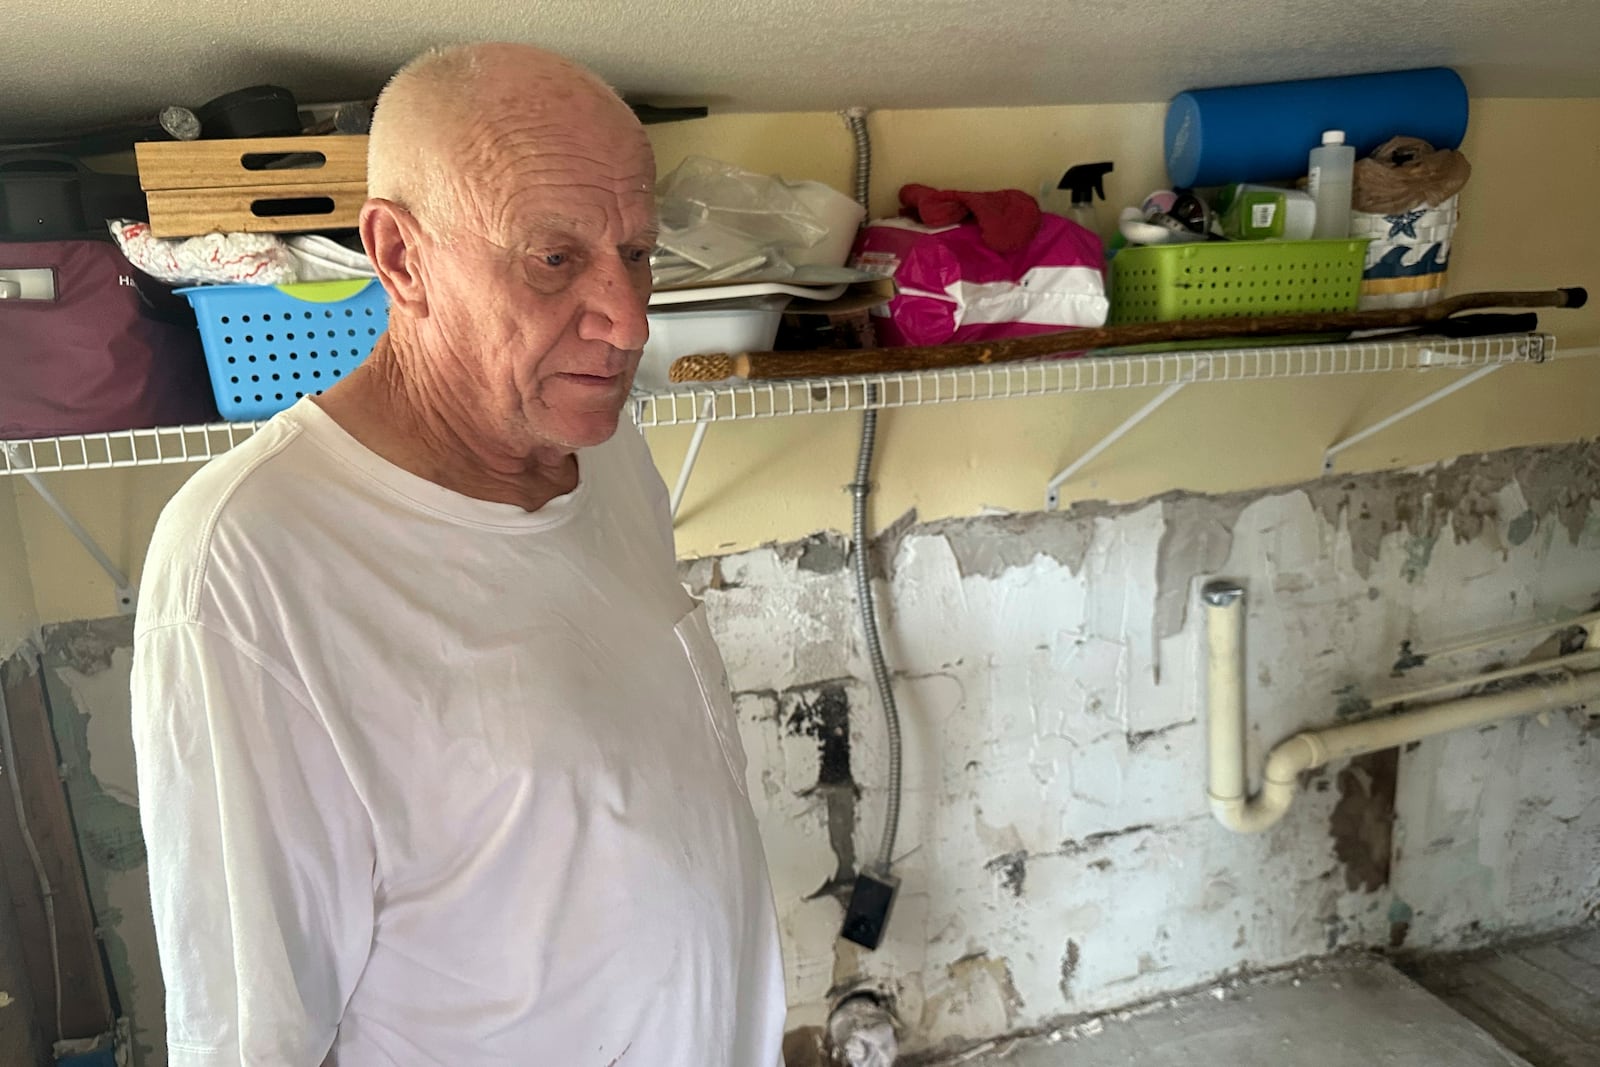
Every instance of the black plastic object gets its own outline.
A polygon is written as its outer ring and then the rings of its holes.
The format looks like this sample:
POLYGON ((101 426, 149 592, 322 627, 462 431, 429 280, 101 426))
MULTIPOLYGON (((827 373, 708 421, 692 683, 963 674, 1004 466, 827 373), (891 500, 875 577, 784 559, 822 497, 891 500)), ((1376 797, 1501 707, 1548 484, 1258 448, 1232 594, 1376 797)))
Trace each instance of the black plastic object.
POLYGON ((1586 289, 1582 287, 1567 287, 1560 290, 1566 297, 1566 301, 1562 306, 1569 309, 1575 309, 1582 308, 1587 303, 1588 295, 1586 289))
POLYGON ((262 85, 238 90, 213 99, 195 110, 201 124, 201 136, 206 139, 248 138, 298 135, 302 129, 297 103, 291 90, 278 86, 262 85))
POLYGON ((1464 338, 1537 332, 1539 321, 1537 313, 1488 313, 1468 314, 1453 316, 1428 325, 1420 332, 1452 338, 1464 338))
POLYGON ((1069 168, 1063 175, 1057 186, 1058 189, 1067 189, 1071 191, 1071 202, 1074 206, 1092 204, 1096 194, 1101 200, 1106 199, 1103 184, 1104 175, 1114 171, 1114 164, 1109 161, 1089 164, 1080 164, 1069 168))
POLYGON ((641 124, 649 125, 703 118, 707 116, 709 109, 705 106, 660 107, 648 104, 630 103, 630 107, 641 124))
POLYGON ((107 174, 90 169, 73 156, 39 153, 0 154, 0 241, 49 240, 84 237, 107 238, 105 219, 113 218, 148 219, 148 208, 137 177, 107 174))
POLYGON ((842 938, 874 951, 880 944, 888 923, 899 881, 893 877, 861 873, 856 878, 841 931, 842 938))
POLYGON ((192 112, 183 107, 168 106, 156 114, 113 124, 96 126, 45 137, 0 142, 0 153, 26 152, 80 156, 107 155, 131 150, 136 143, 149 141, 192 140, 199 136, 199 123, 192 112))

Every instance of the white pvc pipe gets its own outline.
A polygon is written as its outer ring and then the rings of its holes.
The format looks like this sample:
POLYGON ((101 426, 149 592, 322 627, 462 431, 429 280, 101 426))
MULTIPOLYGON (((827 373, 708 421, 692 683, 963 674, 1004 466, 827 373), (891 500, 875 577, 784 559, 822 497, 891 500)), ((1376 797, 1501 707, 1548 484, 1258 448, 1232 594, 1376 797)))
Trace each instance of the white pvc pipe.
POLYGON ((1214 816, 1227 828, 1239 832, 1261 832, 1280 820, 1294 801, 1300 774, 1334 761, 1400 746, 1442 733, 1600 700, 1600 671, 1575 673, 1510 691, 1448 701, 1385 717, 1302 732, 1275 746, 1265 762, 1261 791, 1250 796, 1245 764, 1244 651, 1244 591, 1232 582, 1212 582, 1202 592, 1206 615, 1209 773, 1208 791, 1214 816))
POLYGON ((1244 684, 1244 590, 1235 583, 1214 582, 1206 586, 1202 594, 1205 605, 1208 654, 1208 693, 1207 726, 1209 761, 1208 791, 1214 816, 1228 828, 1241 832, 1260 832, 1282 818, 1293 798, 1293 776, 1286 791, 1270 777, 1275 769, 1269 760, 1269 777, 1259 795, 1250 797, 1246 770, 1244 684))
POLYGON ((1600 669, 1600 649, 1591 647, 1553 659, 1526 663, 1503 669, 1465 677, 1372 701, 1370 710, 1377 711, 1463 689, 1516 678, 1555 671, 1584 671, 1600 669))

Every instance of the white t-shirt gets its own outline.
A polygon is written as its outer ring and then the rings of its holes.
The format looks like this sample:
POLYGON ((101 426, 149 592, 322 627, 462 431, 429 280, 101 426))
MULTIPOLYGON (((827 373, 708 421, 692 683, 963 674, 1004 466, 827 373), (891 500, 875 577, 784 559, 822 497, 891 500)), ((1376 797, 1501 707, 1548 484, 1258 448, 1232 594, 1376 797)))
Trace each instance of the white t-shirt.
POLYGON ((316 1067, 326 1056, 340 1067, 767 1067, 779 1063, 785 1008, 775 915, 724 669, 700 608, 677 582, 664 490, 636 429, 626 421, 608 444, 579 452, 580 486, 534 513, 457 494, 384 462, 307 399, 273 420, 245 445, 199 471, 165 509, 151 546, 137 619, 133 679, 134 733, 173 1067, 316 1067))

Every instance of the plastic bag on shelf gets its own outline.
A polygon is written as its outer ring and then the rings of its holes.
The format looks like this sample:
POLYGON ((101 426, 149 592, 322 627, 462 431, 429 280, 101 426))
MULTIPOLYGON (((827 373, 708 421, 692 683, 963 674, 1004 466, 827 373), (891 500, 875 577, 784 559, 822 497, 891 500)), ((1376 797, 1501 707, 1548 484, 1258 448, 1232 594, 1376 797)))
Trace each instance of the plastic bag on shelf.
POLYGON ((1471 177, 1471 165, 1459 151, 1439 150, 1417 137, 1395 137, 1355 164, 1352 221, 1352 237, 1369 237, 1359 307, 1365 309, 1427 306, 1439 301, 1445 294, 1448 268, 1458 216, 1458 195, 1471 177))
POLYGON ((657 193, 661 232, 652 261, 653 280, 660 287, 690 285, 732 279, 774 281, 792 277, 797 254, 826 240, 832 229, 790 184, 777 177, 750 172, 727 162, 691 155, 659 183, 657 193))

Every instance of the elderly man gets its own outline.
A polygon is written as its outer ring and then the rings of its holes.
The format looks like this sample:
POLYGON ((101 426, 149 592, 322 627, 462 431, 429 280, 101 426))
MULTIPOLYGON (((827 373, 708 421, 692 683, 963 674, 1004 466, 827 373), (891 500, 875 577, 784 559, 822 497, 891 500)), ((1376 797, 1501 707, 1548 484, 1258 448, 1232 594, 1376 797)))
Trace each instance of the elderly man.
POLYGON ((376 109, 362 237, 390 299, 390 327, 365 365, 323 396, 295 404, 240 448, 197 473, 165 510, 150 550, 135 635, 135 742, 174 1067, 432 1066, 771 1067, 780 1057, 784 1004, 775 918, 726 677, 702 612, 677 583, 664 491, 636 429, 619 418, 644 341, 654 227, 651 147, 626 105, 583 68, 535 48, 487 44, 427 55, 394 77, 376 109))

